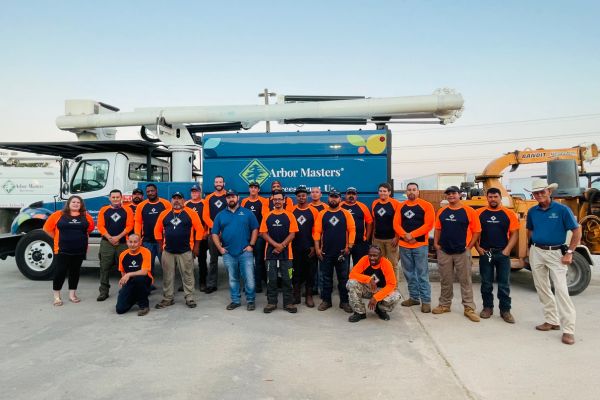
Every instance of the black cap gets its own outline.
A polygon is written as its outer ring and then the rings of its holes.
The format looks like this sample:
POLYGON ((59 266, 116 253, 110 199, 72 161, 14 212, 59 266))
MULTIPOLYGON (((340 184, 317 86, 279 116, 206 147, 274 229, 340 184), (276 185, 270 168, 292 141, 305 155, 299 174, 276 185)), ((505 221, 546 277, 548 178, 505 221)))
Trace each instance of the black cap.
POLYGON ((132 194, 142 194, 143 196, 144 192, 141 189, 137 188, 135 188, 132 192, 132 194))
POLYGON ((300 193, 304 193, 308 194, 309 192, 306 186, 304 185, 300 185, 296 188, 295 193, 296 195, 300 193))
POLYGON ((239 194, 233 189, 228 189, 226 192, 226 198, 227 196, 231 196, 233 195, 237 196, 239 194))
POLYGON ((248 186, 251 187, 256 187, 260 188, 260 186, 258 182, 254 181, 253 181, 251 182, 250 182, 248 186))
POLYGON ((329 196, 334 197, 340 197, 340 193, 339 191, 335 189, 331 189, 329 192, 329 196))
POLYGON ((444 192, 444 194, 452 193, 453 192, 460 193, 460 189, 456 186, 449 186, 444 192))
POLYGON ((184 197, 182 193, 180 192, 174 192, 171 197, 171 198, 178 197, 182 198, 183 199, 184 197))
POLYGON ((197 184, 195 184, 191 187, 190 191, 201 191, 201 189, 199 185, 197 184))
POLYGON ((348 187, 346 191, 346 193, 352 193, 356 194, 358 193, 356 188, 354 187, 348 187))

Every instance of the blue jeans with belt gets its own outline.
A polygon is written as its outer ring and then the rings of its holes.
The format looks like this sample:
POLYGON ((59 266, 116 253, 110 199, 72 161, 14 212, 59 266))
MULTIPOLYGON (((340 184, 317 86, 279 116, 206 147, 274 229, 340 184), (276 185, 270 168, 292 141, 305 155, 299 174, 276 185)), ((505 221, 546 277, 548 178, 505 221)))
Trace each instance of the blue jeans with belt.
POLYGON ((510 288, 510 274, 511 266, 510 257, 502 254, 502 249, 494 249, 489 252, 479 257, 479 262, 481 281, 481 292, 484 308, 494 308, 493 291, 494 271, 496 276, 498 291, 497 295, 499 302, 499 307, 501 312, 510 311, 511 307, 510 288))
POLYGON ((255 303, 255 289, 254 266, 254 261, 253 252, 243 251, 240 255, 234 256, 228 253, 223 254, 223 262, 228 271, 231 302, 238 304, 241 304, 240 282, 240 278, 244 280, 246 299, 248 303, 255 303))

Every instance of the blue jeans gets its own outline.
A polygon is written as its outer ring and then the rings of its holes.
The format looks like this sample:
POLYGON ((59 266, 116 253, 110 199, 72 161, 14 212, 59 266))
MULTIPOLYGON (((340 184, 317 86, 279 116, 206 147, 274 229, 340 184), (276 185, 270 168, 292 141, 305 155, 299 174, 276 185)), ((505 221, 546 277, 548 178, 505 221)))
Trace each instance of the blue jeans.
POLYGON ((510 311, 511 307, 510 288, 510 274, 511 266, 510 257, 503 255, 500 250, 493 250, 491 259, 485 254, 479 257, 479 262, 481 281, 481 293, 483 301, 483 308, 494 308, 493 293, 494 269, 495 270, 498 289, 497 295, 499 302, 499 307, 501 312, 510 311))
POLYGON ((431 286, 429 280, 428 257, 428 246, 423 246, 416 248, 406 248, 399 246, 400 252, 400 257, 404 275, 406 279, 410 297, 415 300, 421 300, 422 303, 431 303, 431 286))
POLYGON ((322 274, 322 291, 320 292, 322 300, 331 304, 332 302, 333 280, 334 269, 337 276, 339 294, 341 303, 349 303, 349 297, 346 286, 349 274, 349 257, 345 258, 344 262, 338 262, 336 258, 325 258, 320 262, 320 266, 322 274))
POLYGON ((231 302, 238 304, 241 304, 240 284, 240 276, 244 280, 246 299, 249 304, 255 302, 255 290, 254 267, 254 258, 252 252, 243 251, 239 256, 233 256, 228 253, 223 254, 223 262, 228 271, 231 302))
POLYGON ((151 255, 151 272, 153 276, 157 276, 155 274, 155 259, 157 256, 160 264, 162 253, 162 249, 160 249, 158 243, 156 242, 144 242, 143 241, 142 246, 150 251, 151 255))

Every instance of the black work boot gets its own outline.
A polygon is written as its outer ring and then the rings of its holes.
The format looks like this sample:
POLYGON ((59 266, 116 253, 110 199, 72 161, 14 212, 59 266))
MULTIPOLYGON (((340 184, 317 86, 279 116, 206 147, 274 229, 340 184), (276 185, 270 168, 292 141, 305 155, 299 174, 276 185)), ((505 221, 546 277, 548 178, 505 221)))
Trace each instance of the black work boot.
POLYGON ((363 319, 366 319, 366 314, 361 314, 354 312, 348 319, 348 321, 353 323, 358 322, 363 319))
POLYGON ((380 308, 379 304, 378 303, 375 309, 376 314, 380 317, 379 318, 385 321, 389 321, 390 319, 389 314, 381 309, 380 308))

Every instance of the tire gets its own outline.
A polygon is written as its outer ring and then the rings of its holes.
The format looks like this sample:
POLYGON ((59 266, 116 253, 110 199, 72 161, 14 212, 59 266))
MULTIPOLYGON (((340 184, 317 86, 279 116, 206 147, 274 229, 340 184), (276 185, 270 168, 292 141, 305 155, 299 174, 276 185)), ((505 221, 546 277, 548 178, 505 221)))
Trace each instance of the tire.
POLYGON ((16 247, 15 254, 16 264, 23 275, 32 280, 48 280, 53 278, 55 268, 52 239, 41 229, 38 229, 28 232, 24 237, 20 239, 16 247))
POLYGON ((589 263, 584 256, 577 252, 573 252, 573 262, 569 267, 567 273, 567 283, 570 295, 575 295, 579 294, 585 290, 591 281, 591 268, 589 263))

